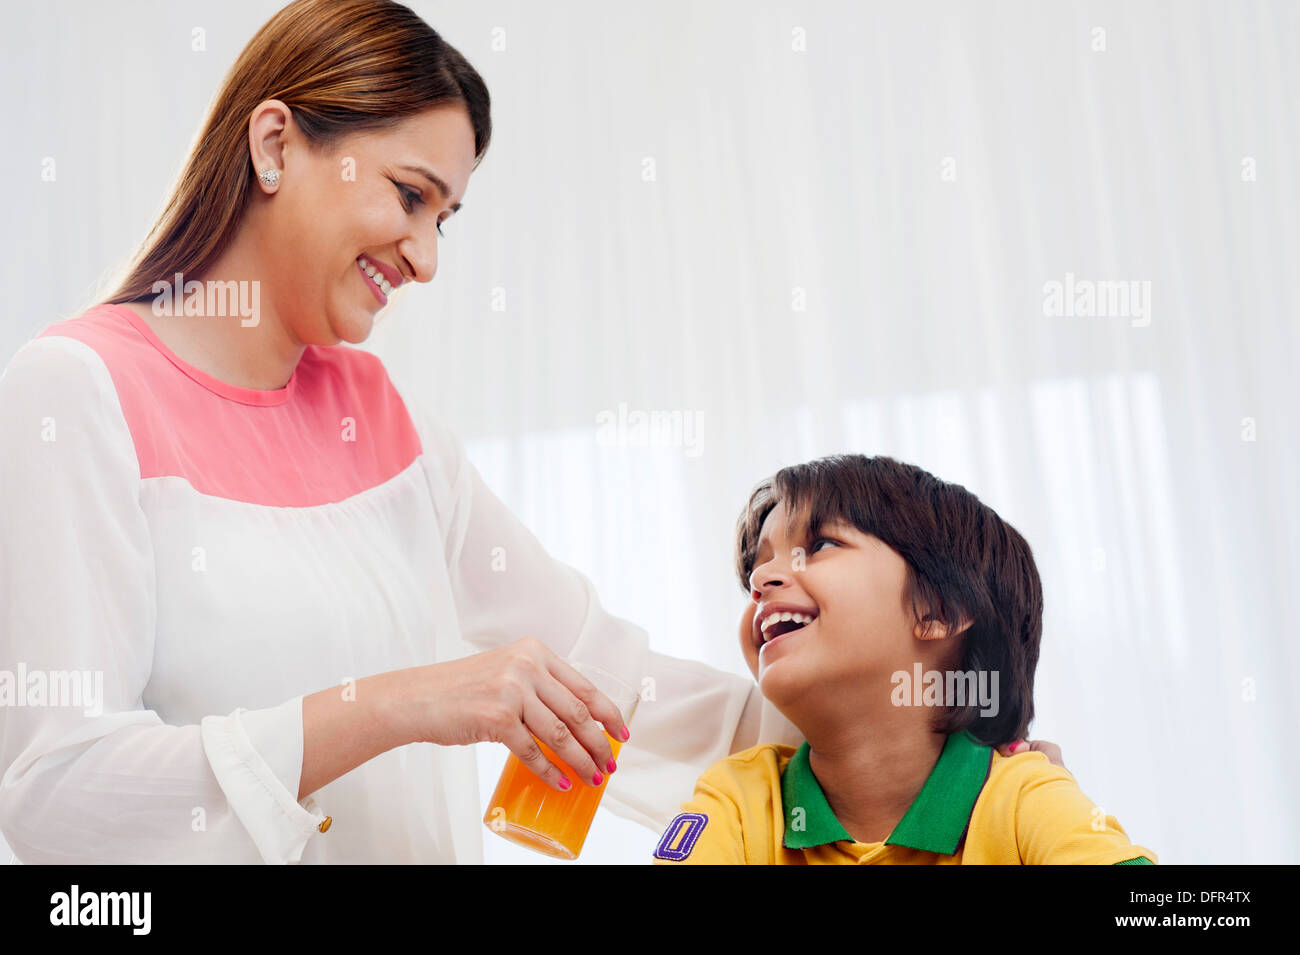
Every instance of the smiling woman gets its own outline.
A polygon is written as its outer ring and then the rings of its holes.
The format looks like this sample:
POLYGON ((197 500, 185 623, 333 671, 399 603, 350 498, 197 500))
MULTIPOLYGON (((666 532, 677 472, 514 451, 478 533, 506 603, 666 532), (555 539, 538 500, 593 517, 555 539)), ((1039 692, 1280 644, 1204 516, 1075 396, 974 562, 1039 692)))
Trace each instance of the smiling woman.
MULTIPOLYGON (((111 301, 139 300, 149 294, 154 279, 178 271, 202 274, 236 235, 255 188, 255 175, 269 168, 282 169, 283 155, 254 154, 261 138, 250 127, 249 119, 260 106, 273 99, 290 115, 297 142, 320 154, 333 153, 344 140, 370 132, 389 132, 404 121, 442 104, 453 104, 468 123, 472 166, 482 160, 491 139, 490 96, 481 77, 459 52, 446 43, 422 20, 402 4, 347 0, 334 3, 292 3, 271 19, 245 47, 229 73, 197 140, 202 145, 192 154, 161 217, 111 301), (285 54, 290 43, 299 54, 289 59, 285 54)), ((418 139, 436 146, 450 119, 442 119, 441 128, 425 129, 418 139)), ((332 165, 332 177, 346 184, 352 166, 332 165)), ((402 161, 391 153, 386 160, 396 166, 402 161)), ((395 187, 421 191, 390 179, 395 187)), ((329 210, 316 208, 310 214, 319 216, 329 210)))
POLYGON ((0 670, 103 673, 103 695, 96 709, 0 707, 0 831, 22 862, 474 862, 482 854, 473 742, 502 742, 553 790, 610 783, 603 804, 655 826, 669 818, 679 798, 655 768, 706 765, 756 740, 762 706, 752 682, 650 652, 645 631, 605 613, 585 576, 552 558, 484 484, 457 437, 437 418, 405 400, 377 356, 341 343, 363 341, 394 288, 435 277, 439 223, 457 210, 490 136, 488 91, 473 67, 407 7, 385 0, 296 0, 259 30, 227 76, 164 213, 115 293, 80 315, 54 324, 16 353, 0 383, 0 595, 0 670), (186 297, 179 314, 161 315, 150 304, 175 276, 260 290, 257 321, 211 309, 207 296, 186 297), (658 694, 631 737, 619 710, 569 663, 589 663, 658 694))
POLYGON ((162 215, 108 303, 139 303, 184 291, 169 289, 175 275, 202 285, 216 279, 256 286, 261 310, 246 333, 232 337, 225 322, 193 322, 193 317, 224 318, 190 306, 181 321, 166 320, 157 309, 133 308, 176 353, 209 372, 255 388, 283 388, 306 346, 365 341, 372 329, 376 304, 384 306, 392 289, 409 280, 426 282, 434 278, 440 224, 458 209, 470 175, 485 154, 491 137, 490 95, 479 73, 420 18, 400 4, 342 0, 291 4, 270 20, 241 53, 220 90, 162 215), (358 266, 363 256, 373 271, 358 266))

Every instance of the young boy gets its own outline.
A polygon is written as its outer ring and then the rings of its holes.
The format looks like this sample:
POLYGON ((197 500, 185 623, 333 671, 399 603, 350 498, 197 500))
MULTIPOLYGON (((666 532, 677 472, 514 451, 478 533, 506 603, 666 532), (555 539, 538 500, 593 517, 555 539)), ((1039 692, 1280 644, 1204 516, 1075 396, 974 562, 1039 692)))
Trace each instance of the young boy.
POLYGON ((1117 821, 1087 799, 1068 772, 1034 751, 1004 758, 990 744, 1024 737, 1033 713, 1032 689, 1041 633, 1042 589, 1030 549, 1022 536, 965 489, 890 458, 843 454, 784 469, 757 487, 737 526, 736 571, 752 599, 742 622, 742 649, 763 693, 806 737, 802 746, 760 745, 722 760, 700 777, 693 797, 665 831, 654 853, 656 864, 1155 864, 1156 853, 1131 843, 1117 821))

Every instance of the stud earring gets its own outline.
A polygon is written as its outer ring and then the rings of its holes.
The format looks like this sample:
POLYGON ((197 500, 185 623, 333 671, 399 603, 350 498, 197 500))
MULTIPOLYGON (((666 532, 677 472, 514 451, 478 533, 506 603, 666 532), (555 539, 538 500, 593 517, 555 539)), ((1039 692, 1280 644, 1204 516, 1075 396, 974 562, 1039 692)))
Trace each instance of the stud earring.
POLYGON ((280 171, 274 168, 270 168, 261 172, 258 177, 263 183, 269 186, 276 186, 280 179, 280 171))

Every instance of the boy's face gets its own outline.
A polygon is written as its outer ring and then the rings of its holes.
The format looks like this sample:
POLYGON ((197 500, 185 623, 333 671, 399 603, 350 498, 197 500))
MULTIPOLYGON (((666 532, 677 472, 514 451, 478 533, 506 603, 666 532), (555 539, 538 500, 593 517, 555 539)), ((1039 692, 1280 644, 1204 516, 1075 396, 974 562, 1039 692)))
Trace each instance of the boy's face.
POLYGON ((765 697, 784 711, 789 705, 818 698, 825 703, 828 693, 862 694, 877 686, 886 701, 890 690, 889 676, 896 670, 909 669, 914 661, 931 662, 945 641, 921 641, 924 627, 916 621, 907 594, 908 568, 901 556, 881 541, 845 523, 814 528, 810 539, 803 539, 801 529, 786 533, 787 509, 780 502, 763 523, 750 581, 752 598, 742 616, 740 637, 745 658, 765 697), (799 613, 812 621, 801 626, 793 619, 762 627, 774 611, 799 613))

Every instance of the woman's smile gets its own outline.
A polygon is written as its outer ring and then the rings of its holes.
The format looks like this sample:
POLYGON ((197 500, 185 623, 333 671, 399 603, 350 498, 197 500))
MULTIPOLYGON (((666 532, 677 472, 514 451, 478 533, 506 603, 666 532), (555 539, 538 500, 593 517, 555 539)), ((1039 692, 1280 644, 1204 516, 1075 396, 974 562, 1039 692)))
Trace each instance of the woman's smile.
POLYGON ((382 305, 386 305, 388 297, 396 286, 386 276, 386 269, 378 267, 363 255, 357 258, 356 263, 366 283, 382 305))

